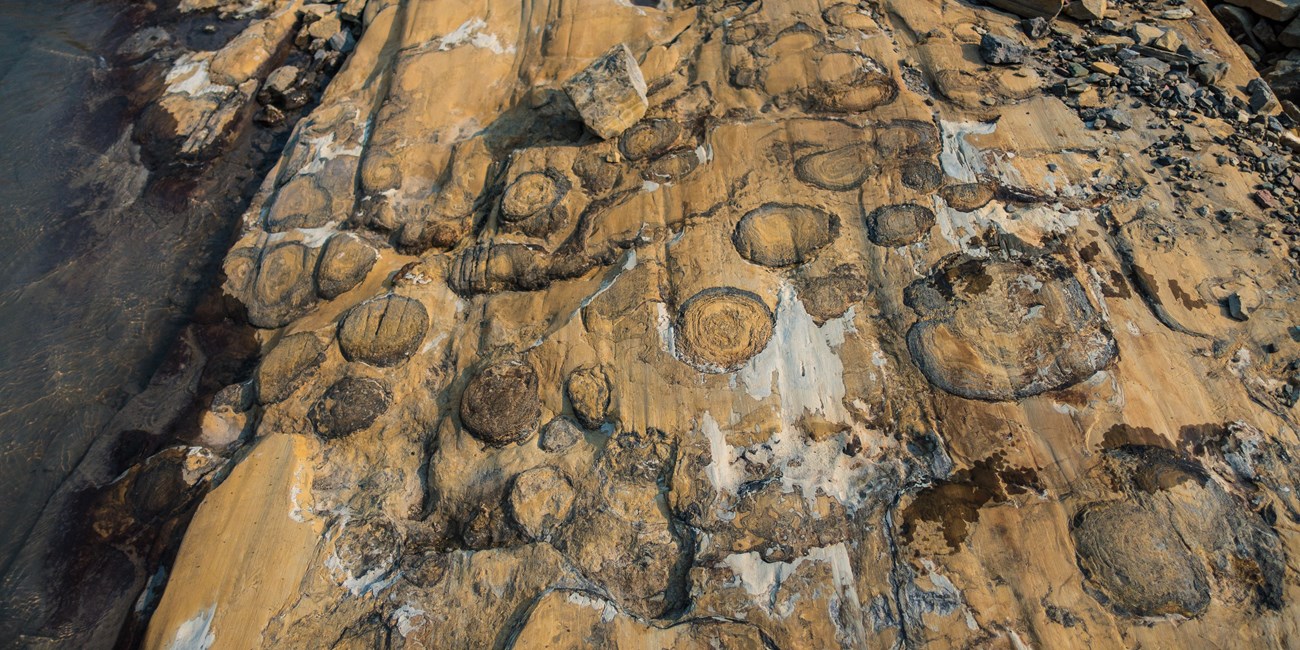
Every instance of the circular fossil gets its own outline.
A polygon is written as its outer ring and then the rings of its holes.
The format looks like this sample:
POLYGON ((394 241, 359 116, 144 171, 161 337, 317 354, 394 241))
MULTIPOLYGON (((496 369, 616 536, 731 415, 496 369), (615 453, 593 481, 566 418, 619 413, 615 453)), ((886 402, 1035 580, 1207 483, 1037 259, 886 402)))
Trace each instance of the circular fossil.
POLYGON ((995 187, 990 183, 976 182, 950 185, 940 190, 940 195, 949 206, 961 212, 970 212, 983 207, 993 200, 995 193, 995 187))
POLYGON ((381 383, 374 379, 347 377, 333 384, 311 408, 308 416, 320 437, 330 439, 343 437, 369 427, 387 410, 391 402, 391 394, 381 383))
POLYGON ((341 322, 338 336, 341 351, 349 361, 359 361, 373 366, 386 367, 395 365, 404 361, 414 353, 423 339, 429 324, 428 312, 420 302, 410 298, 391 294, 364 302, 353 308, 341 322))
POLYGON ((659 183, 674 182, 693 172, 700 162, 694 149, 679 149, 663 155, 652 161, 642 173, 642 177, 646 180, 659 183))
POLYGON ((258 401, 263 404, 272 404, 283 400, 295 391, 310 377, 312 372, 324 361, 326 344, 309 332, 300 332, 283 337, 264 357, 256 373, 258 401))
POLYGON ((681 128, 674 122, 664 119, 649 119, 641 122, 633 126, 622 135, 619 142, 619 148, 624 157, 630 160, 639 160, 659 155, 670 149, 674 145, 681 133, 681 128))
POLYGON ((937 128, 933 123, 916 120, 894 120, 880 128, 876 135, 875 144, 877 152, 886 160, 898 160, 910 158, 935 156, 941 151, 941 142, 937 128))
POLYGON ((1061 263, 1046 257, 1024 261, 996 261, 958 257, 906 290, 906 301, 922 318, 907 332, 908 347, 919 369, 933 385, 961 397, 994 401, 1015 400, 1076 384, 1106 366, 1117 355, 1117 347, 1100 314, 1095 310, 1082 286, 1061 263))
POLYGON ((877 208, 867 216, 868 235, 871 241, 877 245, 893 247, 908 245, 920 240, 935 223, 935 214, 928 208, 914 204, 901 204, 877 208))
POLYGON ((870 146, 863 144, 855 144, 812 154, 800 158, 795 164, 795 174, 802 182, 824 189, 835 191, 844 191, 856 188, 871 174, 875 167, 872 163, 874 152, 870 146))
POLYGON ((768 203, 748 213, 739 221, 733 234, 733 242, 739 253, 746 259, 754 263, 771 267, 784 267, 808 262, 820 250, 834 241, 839 234, 840 222, 838 217, 825 211, 809 206, 768 203))
POLYGON ((331 237, 325 245, 321 254, 316 271, 317 292, 322 298, 332 299, 352 289, 362 282, 378 259, 377 251, 354 234, 348 233, 340 233, 331 237))
POLYGON ((687 361, 702 371, 717 373, 737 370, 766 347, 772 336, 774 323, 772 313, 758 296, 749 292, 729 287, 716 287, 701 291, 681 305, 677 321, 677 332, 681 352, 687 361))
POLYGON ((568 188, 558 181, 555 174, 543 172, 525 172, 516 177, 506 190, 502 199, 502 217, 508 221, 519 221, 551 208, 562 199, 568 188))
POLYGON ((532 365, 520 360, 508 360, 495 363, 482 369, 469 381, 461 395, 460 412, 462 424, 478 439, 492 446, 500 447, 525 441, 536 431, 540 417, 540 402, 538 396, 538 380, 532 365))
POLYGON ((937 166, 928 161, 921 160, 919 161, 911 161, 903 164, 900 169, 900 180, 904 186, 917 191, 926 192, 932 192, 942 184, 943 174, 937 166))
POLYGON ((507 502, 512 519, 529 539, 546 539, 569 518, 575 499, 575 492, 568 478, 557 468, 546 466, 529 470, 515 476, 507 502))

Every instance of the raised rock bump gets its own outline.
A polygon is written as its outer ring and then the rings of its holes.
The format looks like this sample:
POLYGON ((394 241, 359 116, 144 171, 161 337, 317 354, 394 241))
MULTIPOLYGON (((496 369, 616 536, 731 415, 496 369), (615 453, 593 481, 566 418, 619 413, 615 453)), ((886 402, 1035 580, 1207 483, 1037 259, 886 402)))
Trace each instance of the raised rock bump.
POLYGON ((773 334, 774 320, 770 310, 756 294, 731 287, 714 287, 697 293, 682 305, 677 320, 677 338, 683 359, 703 372, 719 373, 737 370, 766 347, 773 334))
POLYGON ((869 239, 874 243, 881 246, 896 247, 911 244, 920 240, 936 222, 936 217, 931 209, 915 204, 899 204, 880 207, 872 211, 866 218, 869 239))
POLYGON ((341 352, 350 361, 357 361, 380 367, 389 367, 403 362, 415 353, 423 339, 429 324, 428 312, 419 301, 399 295, 389 294, 363 303, 353 308, 341 322, 338 335, 341 352))
POLYGON ((747 213, 738 223, 733 233, 732 242, 742 257, 753 263, 770 267, 786 267, 809 262, 821 250, 835 241, 839 234, 840 218, 819 208, 809 206, 768 203, 747 213))
POLYGON ((368 428, 389 409, 392 397, 388 389, 377 380, 368 378, 346 377, 332 385, 312 407, 308 415, 319 436, 328 439, 341 438, 368 428))
POLYGON ((526 441, 537 431, 541 410, 538 394, 538 378, 532 366, 523 360, 504 360, 483 368, 469 380, 462 393, 460 403, 460 421, 474 437, 491 446, 501 447, 526 441))

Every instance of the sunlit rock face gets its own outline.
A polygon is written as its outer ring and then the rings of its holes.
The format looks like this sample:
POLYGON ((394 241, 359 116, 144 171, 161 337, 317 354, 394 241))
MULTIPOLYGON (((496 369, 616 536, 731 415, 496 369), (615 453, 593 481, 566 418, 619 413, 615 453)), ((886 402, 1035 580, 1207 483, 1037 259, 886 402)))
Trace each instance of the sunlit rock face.
POLYGON ((265 181, 225 262, 226 287, 263 336, 245 451, 197 511, 148 630, 147 647, 698 647, 1280 647, 1297 637, 1293 570, 1297 442, 1285 391, 1296 354, 1294 263, 1267 242, 1276 220, 1247 202, 1260 177, 1215 163, 1241 119, 1191 110, 1177 120, 1138 88, 1063 73, 1067 50, 1129 65, 1124 24, 1155 21, 1183 35, 1193 58, 1231 61, 1225 93, 1252 77, 1242 53, 1196 1, 1190 22, 1130 3, 1110 7, 1113 29, 1062 18, 1031 39, 1015 14, 954 1, 623 3, 591 0, 567 4, 369 0, 354 51, 265 181), (976 55, 985 33, 1017 40, 1029 49, 1024 64, 987 66, 976 55), (1168 181, 1170 128, 1207 177, 1168 181), (1130 110, 1154 128, 1110 129, 1101 106, 1130 110), (1219 304, 1244 297, 1249 320, 1219 304))

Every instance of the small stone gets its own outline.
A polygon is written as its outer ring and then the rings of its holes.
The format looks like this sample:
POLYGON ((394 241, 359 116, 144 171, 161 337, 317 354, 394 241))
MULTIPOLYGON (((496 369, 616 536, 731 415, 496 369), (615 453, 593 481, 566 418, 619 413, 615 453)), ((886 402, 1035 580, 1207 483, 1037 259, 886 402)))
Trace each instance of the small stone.
POLYGON ((1104 119, 1111 128, 1121 131, 1132 129, 1133 123, 1131 114, 1118 109, 1104 109, 1098 115, 1099 118, 1104 119))
POLYGON ((1108 5, 1107 0, 1073 0, 1066 5, 1063 10, 1066 15, 1077 20, 1084 21, 1100 20, 1104 18, 1108 5))
POLYGON ((987 33, 982 37, 979 47, 979 52, 982 59, 987 63, 994 65, 1019 64, 1023 62, 1025 55, 1025 48, 1018 43, 1008 38, 987 33))
POLYGON ((515 476, 507 502, 511 517, 524 534, 531 540, 547 540, 569 518, 575 499, 575 492, 570 481, 559 469, 550 466, 531 469, 515 476))
POLYGON ((263 89, 282 96, 291 90, 298 78, 300 71, 296 66, 290 65, 285 65, 274 70, 266 79, 263 85, 263 89))
POLYGON ((546 424, 539 435, 539 447, 544 451, 555 453, 564 452, 583 439, 584 435, 581 429, 572 421, 565 417, 556 417, 546 424))
POLYGON ((1248 83, 1246 89, 1248 96, 1248 106, 1251 111, 1258 114, 1259 113, 1270 112, 1276 109, 1278 105, 1277 99, 1272 90, 1266 82, 1259 78, 1255 78, 1248 83))
POLYGON ((591 429, 597 429, 607 421, 611 398, 611 391, 608 379, 603 370, 597 367, 579 369, 570 375, 566 389, 575 414, 584 427, 591 429))
POLYGON ((1280 204, 1275 196, 1268 189, 1261 189, 1254 192, 1249 196, 1262 208, 1267 209, 1278 209, 1280 204))
POLYGON ((1112 76, 1118 75, 1120 71, 1119 67, 1111 63, 1104 61, 1095 61, 1089 64, 1090 69, 1096 72, 1112 76))
POLYGON ((1042 17, 1024 18, 1020 24, 1022 31, 1032 39, 1040 39, 1046 37, 1050 32, 1050 21, 1042 17))
POLYGON ((1229 71, 1229 64, 1219 61, 1209 61, 1197 65, 1194 69, 1194 77, 1201 83, 1207 85, 1217 85, 1224 79, 1229 71))
POLYGON ((1278 40, 1281 45, 1290 48, 1300 48, 1300 18, 1295 18, 1278 36, 1278 40))
POLYGON ((1168 52, 1176 52, 1183 46, 1183 41, 1176 31, 1172 30, 1166 30, 1162 35, 1151 42, 1152 46, 1168 52))
POLYGON ((342 29, 342 26, 338 16, 331 13, 312 23, 306 27, 306 32, 309 37, 314 40, 325 40, 330 38, 342 29))
POLYGON ((1006 11, 1025 18, 1034 18, 1053 19, 1061 10, 1063 0, 989 0, 989 4, 1006 11))
POLYGON ((326 42, 329 48, 342 54, 350 53, 355 47, 356 43, 355 38, 349 30, 345 29, 341 29, 330 37, 326 42))
POLYGON ((1130 31, 1132 37, 1139 45, 1148 45, 1165 34, 1165 30, 1159 27, 1146 23, 1135 23, 1130 31))
POLYGON ((628 128, 640 121, 647 109, 646 85, 637 62, 625 44, 619 44, 595 61, 586 69, 566 82, 563 86, 588 128, 604 140, 616 137, 628 128))
POLYGON ((1230 317, 1234 320, 1243 322, 1248 320, 1249 316, 1244 309, 1240 295, 1234 292, 1225 299, 1224 303, 1230 317))
POLYGON ((1160 15, 1161 18, 1167 20, 1184 20, 1192 18, 1195 14, 1192 10, 1185 7, 1180 7, 1163 11, 1160 15))

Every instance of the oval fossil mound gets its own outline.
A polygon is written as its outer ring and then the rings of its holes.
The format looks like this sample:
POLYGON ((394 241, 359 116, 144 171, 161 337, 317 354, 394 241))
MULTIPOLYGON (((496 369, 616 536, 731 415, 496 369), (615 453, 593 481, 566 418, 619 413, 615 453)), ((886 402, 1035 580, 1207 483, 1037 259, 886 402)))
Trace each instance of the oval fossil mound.
POLYGON ((568 188, 556 178, 562 178, 558 174, 539 172, 526 172, 518 176, 507 188, 502 199, 502 215, 508 221, 521 220, 545 210, 549 209, 562 199, 568 188))
POLYGON ((961 397, 994 401, 1013 400, 1073 385, 1100 370, 1118 353, 1115 342, 1077 280, 1060 263, 1045 257, 1030 261, 992 261, 959 257, 907 289, 907 301, 922 318, 907 332, 908 347, 918 367, 932 384, 961 397))
POLYGON ((1075 515, 1072 533, 1075 540, 1079 565, 1091 583, 1115 609, 1137 616, 1179 615, 1191 618, 1204 611, 1210 602, 1210 588, 1200 562, 1193 557, 1167 518, 1130 503, 1110 502, 1088 506, 1075 515))
POLYGON ((845 191, 853 189, 860 185, 873 171, 874 150, 868 145, 859 143, 804 156, 795 162, 795 174, 802 182, 824 189, 834 191, 845 191))
POLYGON ((505 360, 485 367, 469 381, 461 395, 460 410, 461 422, 472 435, 489 445, 500 447, 528 440, 537 429, 541 413, 536 372, 529 363, 518 360, 505 360))
POLYGON ((935 223, 935 215, 931 210, 923 206, 914 204, 901 204, 880 207, 869 214, 866 219, 869 239, 877 245, 893 247, 906 245, 918 242, 935 223))
POLYGON ((350 361, 360 361, 374 366, 387 367, 403 362, 415 352, 423 338, 429 324, 428 312, 420 302, 410 298, 391 294, 364 302, 352 309, 340 324, 339 342, 342 353, 350 361))
POLYGON ((756 294, 729 287, 718 287, 701 291, 683 304, 679 313, 677 327, 679 347, 684 359, 700 371, 717 373, 737 370, 766 347, 773 333, 773 314, 756 294))
POLYGON ((664 119, 649 119, 641 122, 628 129, 621 137, 619 143, 619 148, 623 156, 629 160, 639 160, 659 155, 669 150, 677 142, 682 129, 674 122, 664 119))
POLYGON ((733 234, 733 242, 739 253, 750 262, 771 267, 784 267, 808 262, 819 251, 837 238, 840 230, 840 221, 838 217, 820 209, 808 206, 768 203, 748 213, 739 221, 733 234))
POLYGON ((367 428, 386 412, 391 402, 391 394, 381 383, 373 379, 348 377, 333 384, 313 406, 309 413, 309 418, 320 436, 326 438, 340 438, 367 428))
POLYGON ((963 212, 971 212, 983 207, 993 200, 997 191, 993 184, 981 182, 950 185, 941 189, 939 193, 946 203, 954 209, 963 212))

